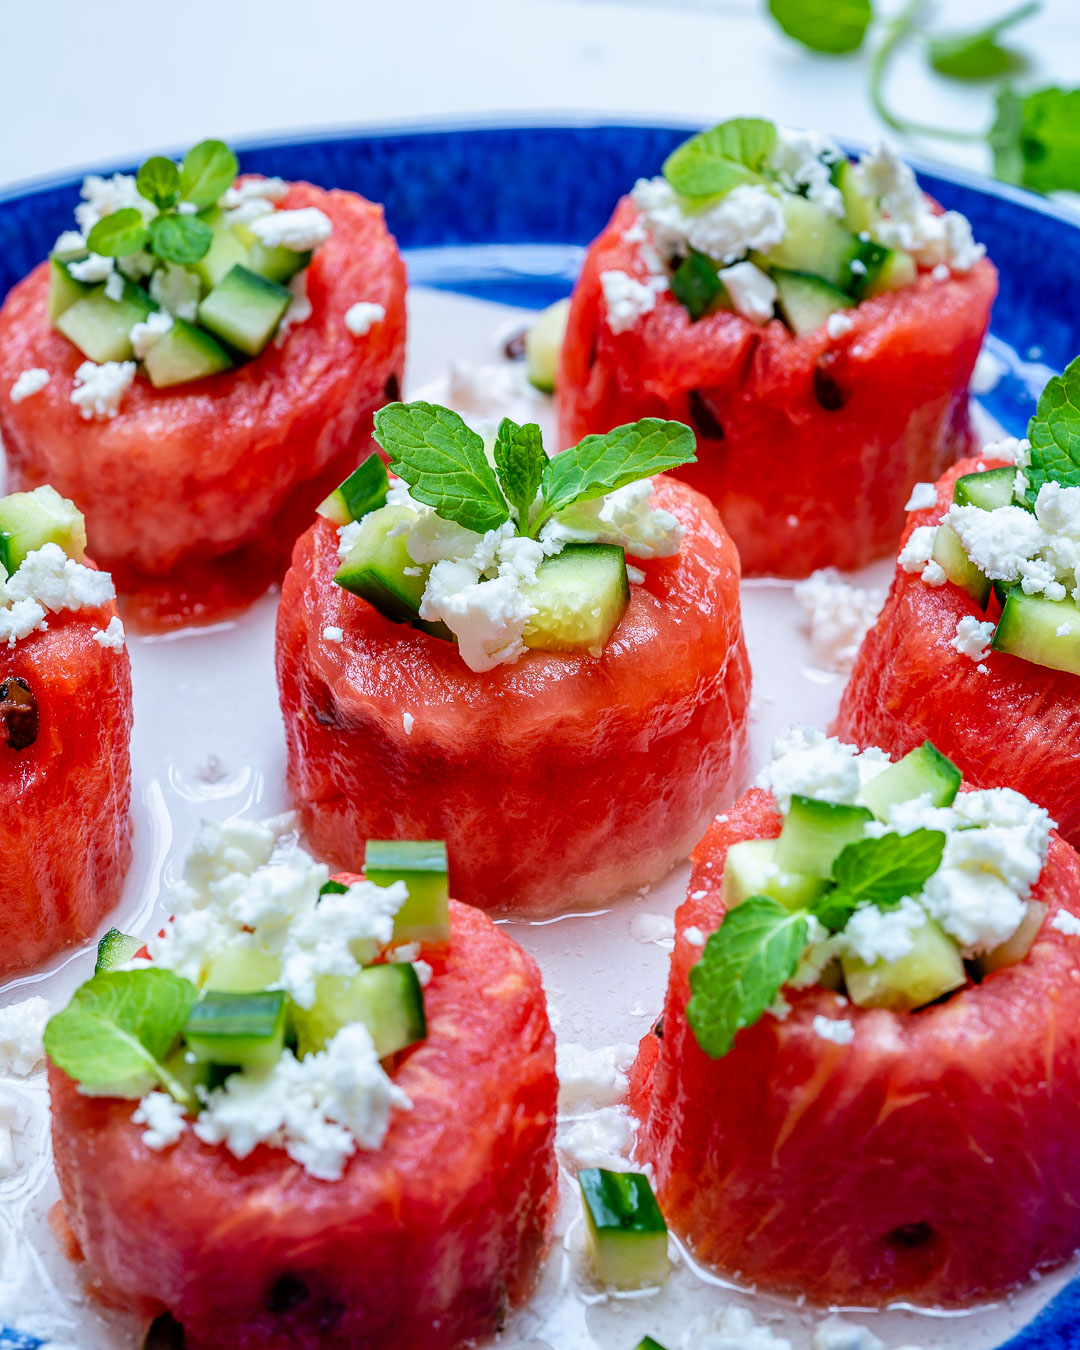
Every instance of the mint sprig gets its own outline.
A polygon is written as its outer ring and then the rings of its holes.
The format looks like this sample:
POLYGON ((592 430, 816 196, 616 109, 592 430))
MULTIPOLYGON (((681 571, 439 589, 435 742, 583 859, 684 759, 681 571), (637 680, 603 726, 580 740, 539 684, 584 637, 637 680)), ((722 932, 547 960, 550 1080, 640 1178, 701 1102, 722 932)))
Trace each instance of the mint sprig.
POLYGON ((874 16, 870 0, 768 0, 769 13, 787 35, 813 51, 833 55, 847 54, 858 49, 874 16))
POLYGON ((198 994, 193 984, 162 967, 131 971, 101 972, 77 989, 69 1005, 50 1019, 44 1032, 44 1045, 49 1058, 91 1095, 138 1098, 159 1085, 185 1105, 192 1105, 189 1094, 166 1069, 164 1062, 174 1045, 198 994))
POLYGON ((1007 86, 998 93, 996 118, 988 137, 993 151, 995 175, 1002 179, 1042 193, 1064 190, 1080 191, 1080 89, 1044 88, 1021 94, 1007 86))
POLYGON ((841 932, 858 906, 868 904, 883 908, 895 907, 905 896, 914 897, 921 891, 926 882, 940 867, 946 840, 944 832, 921 828, 903 836, 893 832, 874 838, 866 838, 846 845, 833 864, 834 887, 817 900, 812 907, 813 915, 832 932, 841 932))
POLYGON ((165 261, 185 265, 199 261, 209 250, 213 241, 213 231, 206 222, 193 215, 170 214, 158 215, 150 224, 149 231, 151 248, 155 255, 165 261))
POLYGON ((1029 422, 1028 435, 1031 445, 1029 466, 1024 471, 1028 484, 1026 496, 1029 504, 1033 505, 1044 482, 1054 481, 1066 486, 1080 486, 1080 356, 1068 365, 1062 375, 1051 378, 1040 395, 1035 413, 1029 422))
POLYGON ((1034 0, 1030 0, 991 23, 969 32, 932 37, 928 42, 927 53, 930 66, 939 73, 951 78, 963 80, 981 80, 1003 75, 1016 69, 1021 63, 1018 53, 997 41, 1007 30, 1037 13, 1040 7, 1034 0))
POLYGON ((228 146, 219 140, 212 139, 201 142, 192 148, 185 156, 180 174, 179 187, 179 198, 201 208, 214 205, 236 178, 239 167, 236 155, 228 146))
POLYGON ((179 198, 180 171, 173 161, 162 156, 154 156, 145 162, 138 171, 136 179, 136 187, 140 196, 151 203, 160 210, 166 210, 175 205, 179 198))
POLYGON ((504 418, 499 427, 493 453, 499 482, 506 499, 514 510, 519 525, 528 529, 531 510, 542 481, 548 461, 542 442, 540 426, 531 423, 520 426, 508 418, 504 418))
POLYGON ((110 257, 121 257, 143 248, 149 237, 149 231, 141 212, 136 207, 122 209, 105 216, 92 227, 87 236, 87 246, 93 253, 110 257))
POLYGON ((693 136, 673 151, 664 162, 663 174, 675 191, 687 197, 703 197, 725 193, 742 184, 762 181, 761 170, 777 142, 777 130, 774 123, 761 118, 735 118, 693 136))

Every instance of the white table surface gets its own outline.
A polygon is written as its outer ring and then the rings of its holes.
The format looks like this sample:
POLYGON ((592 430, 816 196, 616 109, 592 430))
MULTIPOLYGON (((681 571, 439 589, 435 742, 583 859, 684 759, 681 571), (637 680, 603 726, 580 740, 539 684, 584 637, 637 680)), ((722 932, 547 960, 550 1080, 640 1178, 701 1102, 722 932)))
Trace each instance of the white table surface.
MULTIPOLYGON (((239 139, 283 129, 338 127, 444 116, 577 110, 684 116, 705 122, 740 113, 759 113, 863 140, 880 131, 866 96, 866 57, 815 58, 784 38, 764 15, 764 0, 351 0, 187 0, 182 6, 127 0, 0 0, 0 184, 94 162, 136 158, 142 151, 188 145, 208 135, 239 139)), ((991 99, 986 86, 966 87, 930 75, 915 50, 896 65, 893 99, 924 120, 975 128, 988 123, 991 99)), ((1080 81, 1080 0, 1045 0, 1043 12, 1020 30, 1019 42, 1033 57, 1033 79, 1070 84, 1080 81)), ((1010 0, 939 0, 938 22, 952 29, 978 23, 1010 7, 1010 0)), ((987 167, 983 149, 932 144, 918 148, 977 169, 987 167)), ((876 8, 894 11, 900 0, 876 0, 876 8)))

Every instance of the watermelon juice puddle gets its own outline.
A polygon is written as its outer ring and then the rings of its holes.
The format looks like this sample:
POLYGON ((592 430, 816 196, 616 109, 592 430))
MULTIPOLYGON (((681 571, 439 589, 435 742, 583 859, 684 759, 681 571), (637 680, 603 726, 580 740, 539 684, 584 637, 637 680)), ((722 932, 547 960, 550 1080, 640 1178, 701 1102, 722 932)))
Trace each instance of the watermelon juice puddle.
MULTIPOLYGON (((240 617, 210 625, 129 638, 134 677, 133 806, 135 854, 122 902, 105 923, 147 935, 165 918, 164 888, 176 880, 200 819, 261 818, 287 811, 284 783, 285 756, 272 659, 276 596, 264 595, 240 617)), ((564 1165, 558 1229, 535 1296, 511 1317, 498 1350, 628 1350, 646 1333, 677 1350, 687 1321, 730 1305, 744 1306, 797 1350, 807 1350, 821 1317, 792 1301, 755 1295, 696 1267, 681 1253, 664 1290, 646 1295, 604 1297, 581 1274, 576 1186, 564 1165)), ((537 924, 506 920, 511 932, 541 964, 557 1037, 591 1047, 639 1040, 660 1010, 669 956, 660 925, 641 916, 671 918, 685 891, 689 868, 684 864, 653 888, 597 910, 537 924)), ((86 1270, 68 1261, 48 1221, 58 1196, 49 1154, 44 1076, 0 1082, 0 1099, 27 1103, 31 1115, 16 1142, 27 1165, 0 1182, 0 1324, 54 1335, 58 1345, 81 1350, 137 1350, 143 1329, 136 1319, 100 1305, 85 1294, 86 1270)), ((488 368, 498 379, 502 413, 538 418, 551 435, 551 402, 523 384, 521 368, 502 357, 504 339, 528 320, 529 313, 433 289, 412 293, 408 396, 440 397, 447 392, 447 351, 465 365, 457 374, 457 394, 475 399, 488 368)), ((744 618, 755 674, 751 732, 753 773, 767 754, 771 739, 794 717, 824 725, 834 713, 844 676, 814 667, 792 585, 761 579, 743 586, 744 618)), ((1070 1276, 1068 1269, 1046 1277, 1003 1305, 948 1318, 900 1310, 851 1316, 883 1338, 888 1350, 907 1344, 927 1350, 991 1350, 1027 1323, 1070 1276)), ((94 967, 90 946, 3 986, 0 1005, 39 993, 58 1008, 94 967)), ((854 577, 862 585, 888 579, 892 565, 887 561, 854 577)), ((560 1123, 562 1139, 575 1122, 560 1123)))

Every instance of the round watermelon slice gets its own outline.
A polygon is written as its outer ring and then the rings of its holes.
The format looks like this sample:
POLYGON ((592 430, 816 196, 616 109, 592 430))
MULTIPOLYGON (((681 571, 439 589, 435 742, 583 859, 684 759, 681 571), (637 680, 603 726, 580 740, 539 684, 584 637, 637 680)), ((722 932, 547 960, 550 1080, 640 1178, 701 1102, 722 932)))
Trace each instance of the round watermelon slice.
MULTIPOLYGON (((976 786, 991 787, 1007 782, 1049 811, 1064 838, 1080 845, 1080 683, 1075 676, 1034 664, 1003 652, 990 651, 977 662, 952 646, 958 622, 966 616, 995 620, 1000 612, 994 600, 987 616, 962 589, 950 583, 932 588, 898 566, 889 596, 877 622, 863 642, 842 699, 835 734, 860 746, 879 745, 896 758, 928 738, 956 763, 976 786)), ((904 541, 920 525, 935 525, 952 502, 955 478, 1001 462, 985 457, 963 461, 939 480, 936 505, 909 515, 904 541)))
POLYGON ((43 263, 12 290, 0 312, 0 432, 6 445, 10 490, 51 483, 85 513, 92 552, 133 598, 135 615, 157 626, 213 619, 249 603, 284 572, 292 544, 316 505, 370 449, 373 411, 397 394, 405 356, 405 268, 379 208, 354 194, 295 182, 279 204, 284 210, 316 206, 333 220, 333 233, 312 259, 306 278, 312 315, 247 364, 218 375, 159 391, 141 376, 128 388, 117 416, 106 421, 84 421, 70 399, 75 371, 85 357, 47 321, 48 267, 43 263), (344 315, 357 300, 382 304, 387 315, 361 338, 348 331, 344 315), (22 371, 42 367, 52 376, 46 388, 19 403, 12 402, 9 389, 22 371))
POLYGON ((112 603, 102 607, 50 613, 46 630, 37 631, 0 650, 0 787, 6 806, 0 828, 0 972, 31 968, 67 946, 88 940, 119 898, 131 855, 129 747, 132 723, 130 663, 126 647, 118 651, 98 643, 93 634, 105 629, 117 611, 112 603))
POLYGON ((1076 978, 1080 940, 1051 926, 1060 907, 1080 912, 1080 857, 1056 834, 1033 898, 1049 907, 1029 956, 913 1014, 837 1005, 837 994, 821 989, 784 992, 793 1010, 783 1022, 769 1015, 737 1035, 732 1051, 715 1061, 703 1053, 687 1024, 688 973, 702 955, 685 930, 715 931, 724 916, 721 882, 727 848, 738 840, 776 836, 781 825, 770 794, 754 788, 711 827, 696 852, 688 899, 676 913, 677 936, 662 1022, 643 1040, 632 1078, 631 1107, 642 1123, 637 1148, 653 1166, 664 1214, 701 1260, 762 1288, 796 1291, 821 1304, 878 1305, 899 1301, 953 1308, 1002 1293, 1069 1257, 1080 1244, 1080 1155, 1070 1142, 1080 1101, 1080 983, 1076 978), (814 1032, 816 1015, 846 1018, 854 1026, 854 1041, 840 1046, 814 1032))
POLYGON ((823 328, 798 338, 778 319, 762 327, 733 312, 716 312, 694 322, 669 290, 657 296, 654 309, 632 327, 616 335, 607 324, 600 276, 605 271, 639 272, 638 245, 624 237, 640 218, 631 200, 622 199, 606 229, 590 247, 573 298, 556 386, 562 446, 642 417, 672 418, 692 425, 698 438, 697 462, 674 471, 714 501, 739 549, 744 573, 800 577, 827 565, 853 570, 890 551, 902 531, 905 504, 915 481, 931 480, 972 447, 968 386, 998 284, 992 263, 982 260, 968 274, 937 281, 925 271, 911 287, 865 300, 849 313, 853 328, 838 340, 823 328))
POLYGON ((414 1103, 411 1111, 396 1111, 381 1149, 353 1154, 340 1181, 318 1181, 284 1152, 261 1144, 246 1160, 200 1142, 190 1129, 166 1152, 151 1151, 131 1118, 133 1103, 82 1096, 66 1074, 49 1067, 55 1160, 68 1220, 84 1257, 107 1296, 146 1315, 168 1309, 184 1329, 186 1350, 433 1350, 448 1350, 499 1330, 507 1310, 529 1292, 548 1237, 556 1197, 554 1045, 539 973, 531 958, 481 913, 451 901, 451 941, 424 993, 429 1039, 403 1055, 391 1075, 414 1103))
POLYGON ((346 868, 359 868, 365 839, 446 839, 454 894, 482 908, 546 915, 597 902, 658 878, 687 853, 714 811, 729 799, 744 764, 749 671, 740 622, 738 557, 711 504, 684 485, 659 477, 652 503, 675 513, 687 528, 680 554, 640 564, 647 578, 632 590, 629 608, 600 659, 530 650, 519 661, 479 674, 467 669, 455 645, 388 619, 331 580, 339 565, 337 531, 322 518, 298 541, 282 592, 277 631, 277 672, 287 740, 289 785, 315 852, 346 868), (343 642, 331 644, 322 635, 328 626, 342 629, 343 642))

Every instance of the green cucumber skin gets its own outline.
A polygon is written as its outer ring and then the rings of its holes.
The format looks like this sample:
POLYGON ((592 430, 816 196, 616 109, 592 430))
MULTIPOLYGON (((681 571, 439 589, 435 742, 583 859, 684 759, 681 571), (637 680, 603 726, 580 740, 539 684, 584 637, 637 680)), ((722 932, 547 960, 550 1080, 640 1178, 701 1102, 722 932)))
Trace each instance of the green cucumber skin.
POLYGON ((179 318, 174 318, 172 327, 155 342, 143 360, 144 369, 154 388, 166 388, 195 381, 233 368, 234 362, 221 345, 199 327, 179 318))
POLYGON ((397 942, 445 943, 450 940, 448 863, 445 841, 374 841, 368 840, 365 849, 364 873, 367 879, 382 887, 388 887, 398 880, 405 883, 409 896, 395 917, 394 937, 397 942))
POLYGON ((830 877, 836 857, 847 844, 858 841, 863 837, 865 825, 874 819, 871 811, 864 807, 833 804, 794 794, 777 843, 776 863, 784 870, 811 876, 830 877))
POLYGON ((365 874, 370 878, 372 871, 384 872, 394 879, 405 879, 408 872, 434 873, 445 877, 448 870, 447 851, 445 841, 395 841, 367 840, 365 848, 365 874))
POLYGON ((245 993, 208 992, 193 1008, 183 1029, 183 1036, 188 1048, 198 1061, 254 1068, 269 1068, 276 1064, 284 1047, 286 1026, 286 996, 282 990, 245 993))
POLYGON ((725 294, 725 289, 717 274, 716 265, 706 256, 692 249, 688 255, 675 270, 670 281, 670 288, 674 296, 686 309, 692 321, 699 319, 725 294))
POLYGON ((50 280, 47 313, 48 320, 51 326, 56 327, 59 317, 78 300, 89 294, 95 288, 92 284, 81 282, 72 277, 68 269, 68 262, 78 260, 81 255, 74 255, 69 259, 62 259, 55 254, 50 256, 49 263, 50 280))
POLYGON ((144 945, 143 939, 126 934, 114 927, 108 930, 99 942, 94 972, 96 974, 115 969, 131 960, 144 945))
POLYGON ((316 998, 312 1009, 291 1008, 291 1021, 298 1037, 300 1055, 320 1051, 343 1026, 359 1022, 365 1025, 372 1038, 378 1058, 385 1058, 427 1038, 427 1027, 423 991, 414 967, 407 962, 366 966, 353 976, 320 976, 316 983, 316 998))
POLYGON ((948 807, 954 802, 962 780, 961 770, 929 741, 925 741, 865 785, 860 794, 861 801, 872 810, 879 820, 886 820, 890 806, 928 794, 933 807, 948 807))
POLYGON ((1011 466, 963 475, 955 480, 952 500, 959 505, 972 505, 984 510, 994 510, 1014 503, 1014 489, 1016 469, 1011 466))
POLYGON ((598 1232, 610 1231, 616 1234, 666 1234, 667 1226, 647 1177, 642 1174, 627 1172, 615 1172, 599 1168, 587 1168, 578 1172, 578 1180, 587 1213, 598 1232))
POLYGON ((85 544, 85 533, 81 516, 59 516, 34 493, 24 491, 0 499, 0 559, 9 577, 15 573, 28 555, 50 542, 58 544, 67 555, 81 561, 85 544))
POLYGON ((1009 590, 991 645, 992 649, 1049 668, 1080 676, 1080 609, 1070 600, 1050 601, 1041 596, 1028 596, 1017 586, 1009 590), (1071 626, 1070 633, 1059 635, 1057 629, 1067 623, 1071 626))
POLYGON ((958 537, 952 527, 946 524, 940 524, 935 534, 933 557, 943 569, 949 581, 963 589, 981 609, 985 610, 992 588, 990 580, 968 558, 958 537))
POLYGON ((522 586, 523 593, 537 611, 526 623, 522 641, 529 648, 599 656, 621 621, 630 600, 629 580, 626 571, 624 550, 620 546, 601 544, 567 544, 560 553, 545 559, 538 568, 536 582, 522 586))
POLYGON ((355 521, 386 504, 389 482, 386 466, 377 453, 373 452, 340 484, 338 489, 351 520, 355 521))
POLYGON ((819 329, 832 313, 852 308, 853 303, 850 297, 819 277, 812 274, 774 267, 772 275, 778 291, 778 302, 785 321, 798 337, 819 329))
POLYGON ((145 319, 157 307, 143 289, 125 280, 123 298, 117 302, 108 298, 103 285, 96 287, 89 293, 66 308, 56 321, 55 327, 89 359, 97 363, 131 360, 133 352, 129 334, 134 324, 145 319))
POLYGON ((200 324, 224 343, 250 357, 256 357, 269 342, 292 299, 290 290, 237 263, 200 303, 198 312, 200 324))

